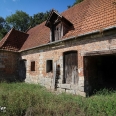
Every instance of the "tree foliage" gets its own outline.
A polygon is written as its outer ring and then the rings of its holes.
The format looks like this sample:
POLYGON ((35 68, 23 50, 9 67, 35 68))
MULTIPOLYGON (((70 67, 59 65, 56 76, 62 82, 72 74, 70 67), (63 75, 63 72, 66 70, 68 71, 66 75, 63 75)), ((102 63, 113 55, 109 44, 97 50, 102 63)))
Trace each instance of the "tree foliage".
POLYGON ((26 13, 22 11, 16 11, 14 15, 13 13, 12 15, 7 17, 6 20, 11 27, 13 27, 18 30, 23 31, 25 32, 30 26, 33 27, 41 23, 46 20, 50 11, 46 11, 45 13, 41 12, 33 15, 34 16, 30 16, 26 13))
POLYGON ((13 27, 18 30, 22 31, 26 31, 28 29, 30 22, 30 17, 26 12, 20 11, 17 10, 15 14, 13 14, 10 16, 6 17, 6 20, 11 27, 13 27))
POLYGON ((3 17, 0 17, 0 40, 4 37, 9 30, 10 28, 10 26, 8 25, 3 17))
POLYGON ((2 29, 5 24, 5 21, 3 17, 0 17, 0 29, 2 29))
POLYGON ((33 15, 33 16, 30 17, 30 23, 31 27, 33 27, 45 21, 45 19, 46 21, 48 16, 50 12, 51 11, 46 11, 45 13, 41 12, 33 15))
POLYGON ((72 4, 74 5, 68 5, 67 7, 69 8, 85 0, 74 0, 76 1, 72 4))
POLYGON ((75 1, 72 6, 74 6, 74 5, 79 3, 85 0, 75 0, 75 1))

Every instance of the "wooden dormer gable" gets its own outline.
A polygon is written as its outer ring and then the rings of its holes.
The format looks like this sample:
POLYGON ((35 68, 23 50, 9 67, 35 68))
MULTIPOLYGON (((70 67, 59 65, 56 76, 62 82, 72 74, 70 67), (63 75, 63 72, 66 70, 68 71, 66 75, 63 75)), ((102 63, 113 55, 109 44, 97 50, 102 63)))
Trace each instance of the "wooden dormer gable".
POLYGON ((70 30, 73 25, 73 24, 64 17, 57 12, 58 11, 52 10, 51 13, 50 13, 45 25, 50 28, 51 32, 50 30, 50 40, 51 42, 59 40, 70 30))

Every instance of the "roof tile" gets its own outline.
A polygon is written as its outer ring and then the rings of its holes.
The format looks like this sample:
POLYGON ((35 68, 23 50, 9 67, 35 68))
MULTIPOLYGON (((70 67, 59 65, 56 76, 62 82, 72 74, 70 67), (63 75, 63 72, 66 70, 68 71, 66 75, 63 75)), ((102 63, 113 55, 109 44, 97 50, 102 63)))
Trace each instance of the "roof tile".
POLYGON ((18 31, 13 28, 13 29, 10 30, 6 35, 0 42, 0 49, 12 51, 16 51, 20 50, 20 49, 26 40, 28 36, 28 34, 18 31))

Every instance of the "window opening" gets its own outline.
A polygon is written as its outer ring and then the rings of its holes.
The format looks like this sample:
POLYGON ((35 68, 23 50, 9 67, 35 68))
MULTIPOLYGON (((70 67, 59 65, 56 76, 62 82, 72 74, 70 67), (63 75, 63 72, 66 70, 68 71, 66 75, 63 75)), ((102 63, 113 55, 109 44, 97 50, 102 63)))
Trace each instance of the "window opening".
POLYGON ((46 63, 46 72, 48 73, 53 71, 53 61, 51 60, 47 60, 46 63))
POLYGON ((35 61, 31 61, 31 71, 35 71, 35 61))

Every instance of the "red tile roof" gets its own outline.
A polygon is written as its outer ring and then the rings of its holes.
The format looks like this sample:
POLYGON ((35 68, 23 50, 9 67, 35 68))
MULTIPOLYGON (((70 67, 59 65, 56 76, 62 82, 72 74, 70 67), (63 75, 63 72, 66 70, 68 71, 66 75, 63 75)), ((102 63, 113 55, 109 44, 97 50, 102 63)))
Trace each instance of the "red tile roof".
MULTIPOLYGON (((84 0, 84 1, 65 11, 61 14, 63 16, 72 23, 73 23, 74 29, 74 30, 69 31, 65 36, 60 39, 63 39, 68 38, 72 36, 78 36, 79 34, 83 34, 95 31, 95 30, 99 30, 112 26, 116 26, 116 1, 114 0, 84 0)), ((50 34, 50 30, 45 26, 45 22, 33 28, 28 31, 29 36, 27 40, 22 47, 21 50, 23 50, 34 47, 44 44, 46 44, 49 42, 50 34)))
POLYGON ((0 49, 2 47, 5 42, 12 31, 12 28, 4 37, 0 42, 0 49))
POLYGON ((91 32, 97 30, 101 30, 108 27, 113 26, 115 25, 116 27, 116 4, 113 3, 116 2, 116 0, 84 0, 83 2, 77 5, 76 5, 72 8, 62 13, 62 15, 72 22, 74 26, 75 30, 73 30, 66 34, 63 38, 71 36, 73 36, 86 33, 91 32))
POLYGON ((26 40, 28 36, 28 34, 18 31, 13 28, 13 29, 10 30, 6 35, 0 42, 0 49, 5 50, 3 49, 11 51, 16 51, 20 50, 22 46, 26 40))
MULTIPOLYGON (((116 0, 84 0, 84 1, 74 6, 60 14, 63 16, 73 24, 74 28, 74 30, 71 30, 60 39, 65 39, 73 36, 77 36, 81 34, 84 34, 92 32, 97 30, 101 30, 109 27, 116 26, 116 0)), ((50 39, 50 32, 49 28, 45 26, 45 22, 41 23, 43 24, 38 25, 33 28, 32 28, 26 33, 29 34, 29 35, 27 39, 22 46, 20 50, 25 50, 30 48, 37 47, 37 46, 49 43, 50 39)))
POLYGON ((23 44, 22 49, 25 49, 35 47, 39 45, 46 44, 50 42, 50 29, 49 28, 45 26, 45 22, 44 22, 39 25, 35 26, 35 27, 30 29, 27 33, 29 34, 29 36, 25 43, 23 44))

